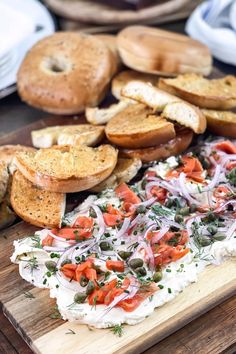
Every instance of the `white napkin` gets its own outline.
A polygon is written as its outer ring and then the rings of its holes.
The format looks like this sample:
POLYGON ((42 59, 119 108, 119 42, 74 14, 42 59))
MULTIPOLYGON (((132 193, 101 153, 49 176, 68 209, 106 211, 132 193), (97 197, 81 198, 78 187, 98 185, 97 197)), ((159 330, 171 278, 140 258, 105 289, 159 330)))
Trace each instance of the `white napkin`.
POLYGON ((30 17, 21 12, 16 10, 12 7, 7 5, 7 0, 0 0, 0 59, 6 55, 22 41, 34 32, 34 23, 30 17))
POLYGON ((221 61, 229 64, 236 65, 236 0, 210 0, 203 3, 197 7, 190 17, 186 25, 186 32, 192 37, 207 45, 211 51, 214 57, 221 61))

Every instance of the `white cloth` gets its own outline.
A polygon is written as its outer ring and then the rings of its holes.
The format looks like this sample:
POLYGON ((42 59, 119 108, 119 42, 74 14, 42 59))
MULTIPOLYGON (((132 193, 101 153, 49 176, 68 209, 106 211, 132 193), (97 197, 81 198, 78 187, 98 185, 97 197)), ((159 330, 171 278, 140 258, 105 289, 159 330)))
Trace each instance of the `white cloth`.
POLYGON ((213 56, 219 60, 226 63, 231 64, 236 66, 236 0, 210 0, 203 3, 196 8, 190 17, 186 25, 186 32, 192 37, 207 45, 211 51, 213 56))

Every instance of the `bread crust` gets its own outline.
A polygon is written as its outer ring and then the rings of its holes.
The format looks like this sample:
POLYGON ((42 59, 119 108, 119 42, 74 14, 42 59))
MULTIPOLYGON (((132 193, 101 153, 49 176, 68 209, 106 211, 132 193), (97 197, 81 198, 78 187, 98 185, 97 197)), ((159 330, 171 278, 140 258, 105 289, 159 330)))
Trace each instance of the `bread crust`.
POLYGON ((11 204, 14 211, 19 216, 25 221, 40 227, 57 228, 61 227, 62 216, 64 215, 65 209, 66 200, 66 195, 62 193, 53 193, 40 189, 25 178, 19 171, 15 171, 13 177, 11 191, 11 204))
POLYGON ((174 125, 166 120, 152 114, 152 109, 140 104, 138 104, 129 106, 110 120, 104 130, 109 141, 119 146, 129 148, 138 148, 154 146, 168 141, 175 137, 174 125))
POLYGON ((8 144, 10 145, 4 145, 0 146, 0 160, 3 161, 9 165, 13 160, 17 152, 33 152, 36 150, 32 147, 26 146, 18 144, 19 145, 12 145, 8 144))
POLYGON ((177 133, 176 137, 170 141, 168 143, 152 147, 141 149, 120 149, 120 157, 139 158, 144 163, 155 161, 159 161, 166 158, 180 154, 188 148, 191 143, 193 136, 193 132, 189 129, 183 129, 177 133))
POLYGON ((156 75, 148 74, 132 70, 125 70, 116 75, 113 79, 111 83, 111 87, 112 95, 118 99, 120 100, 122 97, 121 92, 124 87, 127 83, 131 81, 136 80, 144 82, 149 82, 155 86, 158 82, 158 78, 160 78, 156 75))
POLYGON ((217 135, 219 135, 236 139, 236 113, 227 111, 217 111, 204 109, 202 111, 205 116, 207 120, 207 126, 208 130, 217 135))
POLYGON ((88 106, 94 106, 98 105, 105 95, 107 91, 110 79, 113 74, 113 62, 111 59, 111 52, 102 41, 93 36, 81 33, 65 32, 58 32, 39 41, 28 53, 22 63, 17 76, 17 87, 22 100, 35 107, 51 113, 60 114, 73 114, 82 112, 88 106))
POLYGON ((124 63, 129 67, 136 70, 149 73, 176 75, 182 73, 194 72, 203 74, 204 75, 209 75, 212 68, 212 58, 209 49, 203 44, 187 36, 150 27, 144 26, 128 26, 118 34, 118 47, 120 55, 124 63))
MULTIPOLYGON (((61 175, 54 170, 50 175, 50 171, 46 172, 46 168, 44 171, 39 171, 37 163, 29 164, 23 154, 18 154, 15 162, 18 169, 24 176, 26 178, 35 185, 49 191, 53 192, 72 193, 86 190, 96 185, 108 177, 114 169, 117 161, 117 150, 109 145, 102 145, 94 149, 83 146, 71 147, 73 146, 56 146, 50 149, 41 149, 42 154, 46 153, 50 153, 52 149, 58 150, 64 152, 69 152, 68 159, 72 159, 72 165, 77 164, 74 162, 73 153, 71 156, 70 153, 71 149, 77 149, 77 154, 81 148, 81 150, 92 149, 94 152, 93 170, 89 172, 89 165, 91 162, 91 157, 88 161, 84 160, 80 162, 85 166, 88 165, 88 171, 86 175, 84 172, 80 175, 80 171, 75 172, 71 172, 71 174, 61 175), (104 165, 100 166, 99 158, 103 159, 104 165)), ((54 155, 53 155, 48 158, 47 164, 50 166, 55 162, 54 155)), ((66 172, 66 161, 63 160, 61 166, 66 172)), ((37 154, 36 160, 40 159, 37 154)))
MULTIPOLYGON (((177 96, 193 104, 202 108, 217 109, 221 110, 230 109, 236 107, 236 78, 232 76, 227 76, 222 79, 209 80, 209 84, 211 82, 215 84, 215 88, 217 91, 217 84, 225 82, 230 84, 230 82, 235 86, 235 90, 234 95, 232 92, 231 98, 228 92, 224 97, 224 92, 219 88, 218 94, 209 94, 205 92, 200 93, 194 92, 194 85, 193 90, 189 91, 183 87, 176 86, 175 82, 178 80, 178 77, 172 81, 169 79, 165 79, 161 78, 158 83, 159 88, 169 93, 177 96)), ((185 74, 186 80, 192 80, 193 84, 199 79, 204 81, 208 80, 197 75, 191 74, 186 76, 185 74)))

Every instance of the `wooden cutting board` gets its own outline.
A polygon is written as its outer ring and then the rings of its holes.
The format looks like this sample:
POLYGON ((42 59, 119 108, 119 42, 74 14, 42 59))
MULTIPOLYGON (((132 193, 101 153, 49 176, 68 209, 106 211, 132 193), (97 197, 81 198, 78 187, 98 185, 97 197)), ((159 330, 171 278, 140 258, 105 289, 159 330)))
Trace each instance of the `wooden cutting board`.
MULTIPOLYGON (((209 266, 200 276, 198 282, 189 286, 173 301, 156 310, 154 314, 141 323, 135 326, 124 326, 124 333, 122 337, 115 336, 110 329, 103 330, 92 329, 85 325, 78 325, 51 318, 54 313, 55 300, 49 298, 49 291, 36 288, 22 279, 18 273, 18 266, 11 263, 9 259, 13 251, 13 241, 33 233, 37 228, 24 222, 19 223, 5 230, 0 233, 0 300, 2 304, 4 313, 31 348, 37 353, 45 354, 76 353, 84 354, 97 353, 103 354, 120 353, 139 353, 152 346, 159 341, 193 320, 193 319, 212 308, 236 292, 236 260, 229 260, 219 267, 209 266), (33 295, 33 299, 27 298, 28 291, 33 295)), ((30 145, 30 130, 60 124, 76 124, 84 122, 84 118, 73 118, 49 116, 17 131, 0 138, 0 145, 8 143, 22 143, 30 145)), ((78 203, 76 198, 72 203, 78 203)))

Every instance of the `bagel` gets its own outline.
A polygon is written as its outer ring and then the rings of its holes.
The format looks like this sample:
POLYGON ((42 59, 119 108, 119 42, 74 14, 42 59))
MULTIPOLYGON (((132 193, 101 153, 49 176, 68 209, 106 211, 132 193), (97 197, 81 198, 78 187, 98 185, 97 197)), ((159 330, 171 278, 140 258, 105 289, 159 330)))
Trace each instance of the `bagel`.
POLYGON ((116 74, 119 70, 122 65, 121 58, 120 58, 117 46, 117 37, 116 35, 106 34, 96 34, 94 36, 102 41, 109 49, 111 53, 113 61, 113 74, 116 74))
POLYGON ((176 133, 176 137, 167 143, 152 147, 139 149, 119 149, 119 157, 130 158, 136 158, 140 159, 144 163, 155 161, 159 161, 167 158, 173 156, 180 154, 188 148, 191 143, 193 136, 193 132, 189 129, 185 128, 176 133))
POLYGON ((197 73, 205 75, 209 75, 212 68, 212 58, 209 49, 203 44, 191 38, 184 35, 166 31, 155 28, 144 26, 128 26, 119 33, 117 39, 119 53, 125 65, 132 69, 146 73, 159 74, 173 76, 183 73, 197 73))
POLYGON ((22 100, 35 107, 54 114, 75 114, 84 111, 86 106, 97 106, 104 97, 107 92, 109 82, 114 72, 114 64, 111 53, 107 46, 100 40, 93 36, 82 33, 64 32, 59 32, 41 40, 33 46, 24 59, 17 74, 17 84, 18 92, 22 100))

